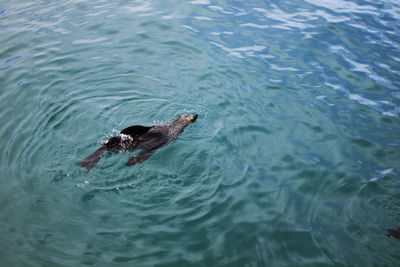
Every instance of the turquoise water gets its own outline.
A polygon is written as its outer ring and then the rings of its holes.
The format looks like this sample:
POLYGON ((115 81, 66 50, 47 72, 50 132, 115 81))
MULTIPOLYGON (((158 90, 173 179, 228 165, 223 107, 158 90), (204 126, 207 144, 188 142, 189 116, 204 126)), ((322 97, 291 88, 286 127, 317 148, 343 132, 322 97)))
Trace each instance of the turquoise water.
POLYGON ((289 1, 172 1, 44 1, 0 1, 0 8, 0 137, 0 266, 350 266, 373 265, 394 266, 400 262, 400 241, 385 237, 385 229, 400 226, 400 120, 400 1, 293 0, 289 1), (100 146, 101 142, 128 126, 166 123, 183 113, 198 113, 199 117, 174 143, 159 150, 146 162, 129 168, 124 165, 131 154, 108 154, 88 173, 77 163, 100 146))

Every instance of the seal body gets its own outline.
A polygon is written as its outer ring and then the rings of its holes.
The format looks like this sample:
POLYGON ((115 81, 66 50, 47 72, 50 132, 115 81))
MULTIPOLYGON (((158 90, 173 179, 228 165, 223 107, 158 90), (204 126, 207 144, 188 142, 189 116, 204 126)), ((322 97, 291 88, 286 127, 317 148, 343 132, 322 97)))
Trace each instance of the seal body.
POLYGON ((103 143, 99 149, 80 162, 80 166, 85 167, 88 171, 96 165, 103 155, 106 150, 111 153, 126 152, 130 152, 136 150, 141 150, 139 153, 130 158, 126 165, 130 166, 147 160, 156 150, 169 144, 175 140, 183 132, 186 127, 197 119, 198 115, 196 114, 186 114, 178 117, 171 123, 163 125, 143 126, 137 125, 131 126, 121 131, 120 135, 112 137, 103 143))

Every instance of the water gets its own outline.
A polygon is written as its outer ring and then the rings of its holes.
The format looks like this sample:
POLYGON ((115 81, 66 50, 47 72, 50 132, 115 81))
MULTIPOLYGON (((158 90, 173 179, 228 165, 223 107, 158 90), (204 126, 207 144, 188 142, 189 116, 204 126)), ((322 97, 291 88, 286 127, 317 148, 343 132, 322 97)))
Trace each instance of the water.
POLYGON ((395 265, 399 263, 400 241, 385 237, 385 229, 400 226, 400 149, 399 145, 400 85, 400 4, 397 0, 377 1, 306 0, 286 1, 42 1, 0 1, 0 124, 0 266, 323 266, 395 265), (145 163, 131 167, 124 166, 131 154, 107 155, 88 173, 76 163, 97 149, 103 141, 129 125, 146 125, 169 122, 181 113, 199 113, 199 119, 187 128, 176 142, 160 150, 145 163))

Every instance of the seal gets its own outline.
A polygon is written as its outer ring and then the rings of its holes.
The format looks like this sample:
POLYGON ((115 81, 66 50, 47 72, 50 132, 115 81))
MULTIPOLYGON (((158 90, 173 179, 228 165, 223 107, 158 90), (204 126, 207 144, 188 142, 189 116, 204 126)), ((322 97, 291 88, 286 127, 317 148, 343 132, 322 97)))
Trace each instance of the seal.
POLYGON ((391 229, 387 229, 387 233, 386 235, 390 238, 400 239, 400 227, 398 227, 397 230, 391 229))
POLYGON ((132 156, 126 164, 128 167, 145 161, 157 150, 169 144, 178 138, 178 137, 188 125, 194 122, 198 116, 197 114, 185 114, 177 117, 175 120, 168 124, 147 126, 136 125, 126 128, 120 132, 120 135, 112 137, 103 143, 101 147, 94 152, 79 163, 80 166, 85 167, 89 171, 95 166, 102 157, 105 151, 112 153, 125 152, 131 152, 135 150, 141 150, 137 155, 132 156))

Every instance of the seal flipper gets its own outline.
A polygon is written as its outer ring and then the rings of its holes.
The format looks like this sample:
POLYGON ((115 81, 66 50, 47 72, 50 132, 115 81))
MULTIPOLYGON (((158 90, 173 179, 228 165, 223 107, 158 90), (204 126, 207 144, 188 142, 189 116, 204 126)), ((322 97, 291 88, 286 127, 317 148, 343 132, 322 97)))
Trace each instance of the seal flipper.
POLYGON ((137 164, 137 163, 141 163, 148 159, 155 151, 156 150, 144 150, 139 153, 140 154, 135 155, 129 159, 129 160, 126 164, 127 166, 131 166, 137 164))
POLYGON ((105 151, 106 151, 106 146, 105 148, 104 146, 100 148, 80 162, 79 165, 86 168, 88 172, 89 170, 95 166, 102 157, 105 151))
POLYGON ((138 125, 134 125, 124 129, 124 130, 121 131, 121 134, 129 135, 133 137, 138 136, 140 136, 145 134, 153 127, 142 126, 138 125))

